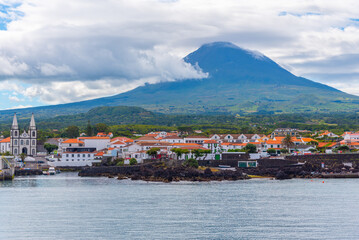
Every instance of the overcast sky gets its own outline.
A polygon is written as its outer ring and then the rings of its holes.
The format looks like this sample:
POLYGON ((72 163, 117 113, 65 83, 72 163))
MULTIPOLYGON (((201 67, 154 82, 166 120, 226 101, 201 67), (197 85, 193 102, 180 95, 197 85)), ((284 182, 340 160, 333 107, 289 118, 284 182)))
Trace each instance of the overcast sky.
POLYGON ((74 0, 70 1, 58 0, 42 0, 8 1, 0 0, 0 109, 63 103, 114 95, 134 88, 146 82, 172 81, 176 79, 203 78, 206 74, 182 61, 182 58, 205 43, 216 41, 228 41, 244 48, 260 51, 293 73, 332 86, 349 93, 359 95, 359 0, 330 1, 326 0, 220 0, 172 0, 74 0))

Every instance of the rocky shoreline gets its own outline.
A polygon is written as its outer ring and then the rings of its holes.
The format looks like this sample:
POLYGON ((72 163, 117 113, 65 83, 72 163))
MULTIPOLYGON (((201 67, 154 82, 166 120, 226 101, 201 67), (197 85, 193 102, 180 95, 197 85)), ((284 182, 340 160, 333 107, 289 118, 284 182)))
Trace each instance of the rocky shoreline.
POLYGON ((108 166, 83 168, 79 173, 79 176, 97 177, 103 176, 112 178, 138 180, 157 182, 188 181, 232 181, 249 179, 254 176, 266 177, 281 180, 296 178, 359 178, 359 169, 346 167, 341 165, 338 165, 323 169, 319 166, 307 163, 306 164, 282 167, 271 168, 267 167, 247 168, 234 168, 234 171, 226 169, 206 168, 203 167, 198 169, 189 167, 179 166, 168 166, 163 162, 145 164, 133 166, 112 167, 108 166))
POLYGON ((175 167, 169 167, 162 163, 155 163, 153 164, 148 164, 140 166, 127 167, 123 167, 117 171, 113 171, 113 166, 111 170, 110 167, 105 168, 97 167, 99 168, 94 167, 90 169, 85 169, 79 172, 79 176, 90 176, 94 177, 99 176, 104 176, 112 178, 123 179, 139 180, 155 182, 190 181, 222 181, 226 180, 231 181, 250 179, 248 175, 237 169, 236 171, 226 170, 219 171, 211 168, 199 169, 188 167, 181 166, 175 167))

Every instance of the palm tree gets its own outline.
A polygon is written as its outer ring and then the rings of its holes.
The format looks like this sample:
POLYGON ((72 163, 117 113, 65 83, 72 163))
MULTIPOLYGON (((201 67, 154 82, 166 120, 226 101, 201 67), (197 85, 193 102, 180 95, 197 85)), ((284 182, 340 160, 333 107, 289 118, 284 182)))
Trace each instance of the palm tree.
POLYGON ((289 135, 286 135, 284 139, 282 140, 282 144, 288 149, 294 144, 292 140, 292 139, 291 135, 287 134, 289 135))

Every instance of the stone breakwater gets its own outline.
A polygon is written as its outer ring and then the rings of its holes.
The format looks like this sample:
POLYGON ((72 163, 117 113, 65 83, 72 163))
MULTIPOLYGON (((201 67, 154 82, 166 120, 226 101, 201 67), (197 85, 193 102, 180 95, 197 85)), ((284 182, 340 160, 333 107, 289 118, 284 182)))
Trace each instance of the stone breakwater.
POLYGON ((161 182, 184 181, 215 181, 232 180, 230 181, 249 179, 248 175, 241 173, 243 172, 239 170, 235 171, 212 171, 209 167, 203 170, 192 168, 182 167, 168 167, 162 163, 158 163, 154 164, 149 164, 138 166, 110 167, 97 167, 85 168, 79 172, 79 176, 97 176, 116 177, 119 179, 123 179, 128 178, 132 180, 137 180, 150 181, 161 182))

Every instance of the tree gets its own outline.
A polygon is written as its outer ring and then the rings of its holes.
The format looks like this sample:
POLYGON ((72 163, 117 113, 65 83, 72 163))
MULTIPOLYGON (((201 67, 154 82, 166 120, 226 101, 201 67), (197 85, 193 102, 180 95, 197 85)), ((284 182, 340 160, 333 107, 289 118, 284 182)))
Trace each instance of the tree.
POLYGON ((22 161, 23 163, 27 155, 25 153, 22 153, 21 152, 20 157, 22 161))
POLYGON ((256 153, 257 151, 257 149, 255 145, 250 143, 249 143, 245 146, 244 150, 245 149, 247 153, 256 153))
POLYGON ((58 149, 58 146, 53 144, 47 143, 46 144, 45 142, 44 147, 47 151, 49 154, 55 150, 58 149))
POLYGON ((346 145, 341 145, 343 146, 339 146, 337 149, 337 150, 342 151, 348 151, 351 149, 346 145))
POLYGON ((202 159, 206 159, 207 155, 211 153, 211 150, 207 149, 206 150, 202 150, 203 154, 204 154, 204 158, 202 159))
POLYGON ((98 125, 97 123, 95 127, 98 134, 98 132, 102 132, 107 133, 108 131, 108 125, 107 125, 103 123, 98 123, 98 125))
POLYGON ((289 135, 286 135, 282 141, 282 143, 287 149, 291 147, 293 144, 292 138, 291 135, 287 134, 289 135))
POLYGON ((135 158, 131 158, 129 161, 129 164, 132 165, 136 165, 137 164, 137 160, 135 158))
POLYGON ((197 158, 202 157, 204 155, 202 151, 202 149, 194 149, 193 148, 192 153, 194 156, 197 161, 197 158))
POLYGON ((174 148, 170 150, 175 153, 177 156, 177 160, 184 154, 188 154, 189 152, 189 150, 188 149, 174 148))
POLYGON ((156 157, 158 153, 159 150, 160 152, 160 148, 151 148, 151 149, 146 152, 146 153, 152 157, 152 159, 156 158, 156 157))
POLYGON ((77 138, 79 135, 79 128, 76 126, 68 126, 65 132, 66 136, 70 138, 77 138))
POLYGON ((90 123, 90 122, 89 120, 86 128, 86 135, 91 137, 92 135, 93 137, 93 128, 90 123))
POLYGON ((276 154, 276 150, 272 148, 268 148, 270 149, 267 149, 267 153, 270 154, 276 154))
POLYGON ((289 152, 288 149, 281 149, 280 152, 284 154, 287 154, 289 152))
POLYGON ((190 158, 186 160, 183 164, 183 166, 188 167, 194 168, 198 168, 199 166, 198 161, 196 159, 190 158))

